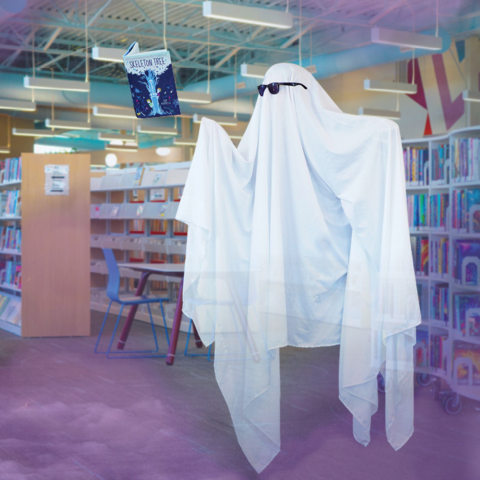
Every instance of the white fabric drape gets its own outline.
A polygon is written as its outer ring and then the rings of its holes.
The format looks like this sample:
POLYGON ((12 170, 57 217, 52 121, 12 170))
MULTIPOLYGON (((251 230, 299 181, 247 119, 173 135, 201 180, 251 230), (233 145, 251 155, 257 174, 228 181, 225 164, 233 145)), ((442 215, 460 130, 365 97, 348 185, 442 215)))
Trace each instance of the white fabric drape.
POLYGON ((398 126, 392 121, 371 117, 361 117, 342 113, 310 73, 297 65, 279 64, 269 68, 263 82, 301 82, 308 88, 281 86, 279 94, 259 97, 246 132, 237 150, 222 127, 207 118, 202 121, 195 154, 176 218, 189 225, 182 311, 193 320, 205 345, 215 342, 215 375, 231 414, 237 437, 246 456, 257 471, 263 470, 280 450, 280 393, 279 348, 288 345, 311 347, 340 344, 339 397, 353 415, 353 433, 358 442, 367 445, 370 439, 370 421, 377 408, 377 374, 381 369, 386 379, 386 426, 388 442, 398 450, 413 433, 413 346, 415 342, 415 326, 421 322, 410 247, 401 143, 398 126))

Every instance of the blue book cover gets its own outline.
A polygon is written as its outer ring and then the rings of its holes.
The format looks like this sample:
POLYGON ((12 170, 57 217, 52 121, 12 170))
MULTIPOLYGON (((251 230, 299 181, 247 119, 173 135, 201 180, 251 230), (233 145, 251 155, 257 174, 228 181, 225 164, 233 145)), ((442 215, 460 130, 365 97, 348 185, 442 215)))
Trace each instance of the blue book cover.
POLYGON ((136 117, 140 119, 145 118, 180 115, 180 109, 170 55, 167 50, 162 50, 140 53, 138 43, 134 42, 128 49, 123 57, 132 96, 136 117))

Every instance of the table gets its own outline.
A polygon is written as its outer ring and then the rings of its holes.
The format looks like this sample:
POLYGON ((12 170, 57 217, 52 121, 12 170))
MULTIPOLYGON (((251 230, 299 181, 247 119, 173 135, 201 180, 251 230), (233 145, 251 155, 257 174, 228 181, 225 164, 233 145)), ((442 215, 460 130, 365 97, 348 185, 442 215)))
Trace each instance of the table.
MULTIPOLYGON (((145 288, 147 280, 151 274, 160 274, 165 276, 176 277, 181 279, 172 328, 172 334, 166 361, 166 365, 173 365, 176 351, 182 315, 183 297, 184 264, 179 264, 165 263, 161 264, 157 263, 119 263, 118 268, 127 268, 141 272, 141 277, 134 296, 142 296, 145 288)), ((121 351, 124 347, 137 310, 137 305, 132 305, 129 312, 117 346, 121 351)), ((194 325, 193 326, 195 341, 197 348, 201 348, 203 344, 194 325)))

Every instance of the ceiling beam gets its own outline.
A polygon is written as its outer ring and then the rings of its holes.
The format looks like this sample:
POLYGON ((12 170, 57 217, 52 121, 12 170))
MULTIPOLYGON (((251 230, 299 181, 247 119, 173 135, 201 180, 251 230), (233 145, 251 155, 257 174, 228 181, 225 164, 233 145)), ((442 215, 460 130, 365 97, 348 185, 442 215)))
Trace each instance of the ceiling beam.
POLYGON ((43 47, 43 51, 44 51, 48 50, 63 29, 62 27, 57 27, 54 31, 50 37, 46 42, 43 47))
POLYGON ((233 49, 228 53, 220 60, 215 64, 214 69, 218 69, 220 67, 233 56, 241 49, 238 47, 233 49))

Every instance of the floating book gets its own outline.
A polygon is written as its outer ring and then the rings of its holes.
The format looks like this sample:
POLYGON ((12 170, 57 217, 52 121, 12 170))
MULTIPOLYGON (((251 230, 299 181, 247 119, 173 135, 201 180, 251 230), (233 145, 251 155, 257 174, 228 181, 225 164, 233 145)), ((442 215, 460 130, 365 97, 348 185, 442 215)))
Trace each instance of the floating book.
POLYGON ((171 60, 168 50, 160 50, 142 53, 139 52, 138 42, 134 42, 128 49, 126 53, 123 57, 132 96, 136 117, 139 118, 160 117, 181 114, 179 104, 171 60))

